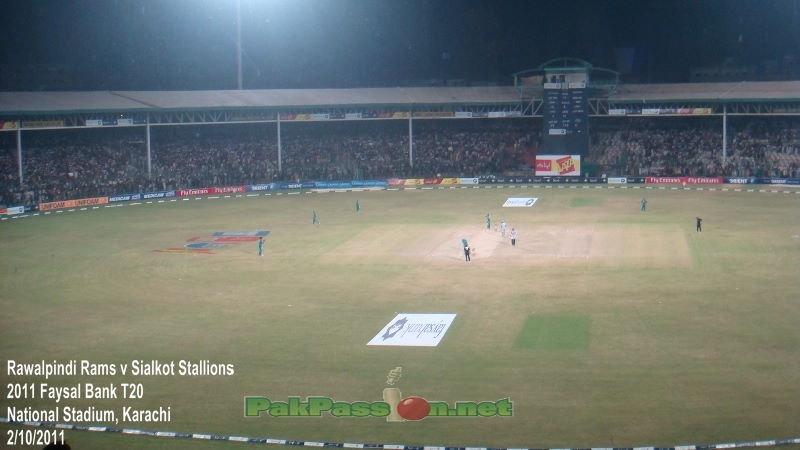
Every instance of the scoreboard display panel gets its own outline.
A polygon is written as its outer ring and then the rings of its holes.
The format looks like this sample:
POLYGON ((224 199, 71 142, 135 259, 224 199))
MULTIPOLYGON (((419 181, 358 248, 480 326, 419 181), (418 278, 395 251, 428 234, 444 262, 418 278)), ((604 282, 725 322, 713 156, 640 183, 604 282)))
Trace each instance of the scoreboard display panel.
POLYGON ((562 154, 585 155, 588 151, 589 138, 588 133, 588 90, 587 86, 588 74, 584 71, 548 71, 545 78, 543 94, 543 114, 544 118, 543 145, 545 153, 552 154, 562 154))

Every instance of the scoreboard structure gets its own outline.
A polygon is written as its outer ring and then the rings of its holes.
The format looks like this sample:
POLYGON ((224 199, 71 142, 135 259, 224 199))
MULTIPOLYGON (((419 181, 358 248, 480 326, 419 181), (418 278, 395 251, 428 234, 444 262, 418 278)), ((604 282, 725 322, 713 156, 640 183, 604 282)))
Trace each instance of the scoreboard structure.
POLYGON ((545 68, 542 97, 543 101, 543 145, 545 154, 578 155, 587 155, 589 143, 588 122, 588 102, 589 94, 588 90, 589 74, 586 67, 562 67, 558 68, 545 68))
POLYGON ((514 85, 520 96, 521 101, 528 103, 533 115, 542 114, 542 150, 539 155, 571 155, 575 162, 588 155, 589 143, 589 128, 590 100, 595 99, 606 98, 618 88, 620 73, 609 69, 595 67, 589 62, 575 58, 562 57, 552 59, 533 69, 524 70, 514 74, 514 85))

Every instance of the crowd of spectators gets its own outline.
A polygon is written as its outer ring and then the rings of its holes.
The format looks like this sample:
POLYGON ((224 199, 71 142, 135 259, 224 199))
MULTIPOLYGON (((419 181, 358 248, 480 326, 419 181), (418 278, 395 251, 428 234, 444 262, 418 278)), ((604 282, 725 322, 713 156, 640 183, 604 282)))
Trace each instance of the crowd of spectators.
POLYGON ((539 145, 538 136, 531 121, 513 121, 485 122, 473 121, 465 123, 449 121, 421 122, 414 130, 414 144, 415 174, 422 177, 430 177, 443 176, 447 177, 470 176, 500 173, 507 169, 518 169, 527 162, 522 159, 527 154, 535 155, 539 145))
POLYGON ((275 124, 238 125, 219 126, 186 126, 154 127, 151 136, 151 175, 149 180, 146 173, 140 178, 141 188, 146 191, 250 184, 272 182, 278 174, 275 124))
POLYGON ((457 120, 430 120, 414 122, 412 148, 409 156, 409 132, 407 122, 358 122, 347 124, 295 124, 282 130, 283 167, 286 173, 294 180, 309 179, 330 180, 402 177, 458 177, 502 172, 505 167, 504 157, 516 158, 516 153, 529 146, 534 133, 531 122, 526 120, 471 121, 457 120))
POLYGON ((785 118, 766 120, 762 118, 745 120, 736 117, 732 122, 732 136, 727 165, 730 171, 735 175, 753 174, 774 177, 800 177, 800 120, 785 118))
POLYGON ((528 119, 486 121, 448 120, 418 121, 413 132, 413 167, 409 152, 408 122, 404 121, 369 121, 326 123, 284 123, 281 130, 281 162, 279 171, 276 124, 240 124, 209 126, 161 126, 151 128, 151 168, 148 176, 145 140, 141 128, 93 129, 27 133, 23 153, 23 186, 19 184, 17 158, 13 133, 5 133, 0 144, 0 167, 2 171, 0 201, 2 205, 32 204, 68 199, 184 188, 265 183, 279 181, 368 179, 396 177, 470 176, 500 172, 505 167, 504 154, 513 159, 531 143, 532 125, 528 119))
POLYGON ((144 174, 145 156, 141 143, 137 143, 129 134, 123 131, 114 135, 98 130, 94 135, 86 130, 65 132, 44 131, 28 134, 23 153, 23 186, 19 184, 19 169, 16 149, 7 146, 1 151, 0 164, 3 174, 0 204, 6 205, 33 204, 40 202, 105 195, 109 192, 117 192, 136 189, 144 174))
POLYGON ((297 123, 282 125, 282 166, 285 178, 292 181, 311 180, 334 180, 383 178, 407 173, 409 168, 407 123, 399 121, 371 121, 367 122, 329 123, 297 123))
MULTIPOLYGON (((328 123, 281 123, 281 162, 280 171, 276 123, 151 127, 151 169, 148 177, 145 137, 142 128, 118 128, 24 132, 23 185, 19 181, 15 133, 0 133, 0 205, 25 205, 76 198, 199 187, 253 184, 280 181, 450 177, 483 175, 531 169, 536 153, 541 153, 541 120, 520 118, 481 120, 414 120, 411 163, 407 120, 378 120, 328 123)), ((723 161, 721 119, 708 117, 670 118, 638 118, 624 117, 592 120, 589 152, 584 158, 584 167, 597 168, 597 175, 732 176, 800 177, 800 118, 771 118, 735 117, 729 118, 727 156, 723 161)))
POLYGON ((727 133, 728 144, 723 153, 723 133, 720 118, 697 118, 665 117, 661 118, 604 118, 593 122, 592 127, 589 153, 585 159, 598 165, 600 172, 612 175, 673 176, 800 177, 800 118, 773 118, 733 117, 729 119, 727 133))
POLYGON ((695 120, 680 118, 661 118, 657 119, 641 118, 606 118, 595 122, 591 127, 590 149, 587 159, 598 165, 601 172, 614 175, 653 176, 690 176, 719 174, 720 162, 714 155, 721 154, 722 138, 721 126, 706 120, 695 120))

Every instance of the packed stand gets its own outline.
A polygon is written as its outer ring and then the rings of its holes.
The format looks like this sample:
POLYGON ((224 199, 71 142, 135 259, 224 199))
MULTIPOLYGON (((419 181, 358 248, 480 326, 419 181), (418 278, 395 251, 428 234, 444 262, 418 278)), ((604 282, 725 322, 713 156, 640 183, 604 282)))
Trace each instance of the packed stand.
POLYGON ((728 162, 726 167, 731 175, 742 176, 752 175, 774 177, 800 177, 800 118, 748 118, 744 119, 736 117, 730 121, 729 129, 732 136, 731 143, 728 150, 728 162))
MULTIPOLYGON (((23 133, 23 186, 19 182, 15 133, 0 133, 0 206, 13 206, 88 197, 213 186, 254 184, 280 181, 450 177, 471 176, 530 169, 536 153, 541 153, 541 121, 533 118, 480 120, 440 119, 414 120, 413 125, 413 168, 409 160, 408 122, 404 120, 378 120, 327 123, 317 122, 297 122, 281 124, 282 171, 278 169, 277 125, 273 123, 188 126, 155 126, 151 128, 151 174, 148 178, 144 131, 141 127, 123 128, 37 131, 23 133)), ((645 176, 750 176, 800 177, 800 117, 733 117, 729 118, 727 158, 723 165, 721 118, 715 117, 625 118, 598 118, 592 121, 589 155, 584 158, 584 167, 598 167, 598 174, 645 176)))
POLYGON ((2 198, 1 205, 31 205, 42 202, 107 195, 111 191, 134 189, 144 177, 142 147, 133 135, 121 130, 109 134, 106 130, 70 130, 66 131, 39 131, 25 135, 23 154, 23 186, 19 185, 16 151, 12 153, 4 151, 1 162, 3 171, 2 198))
POLYGON ((535 131, 533 122, 528 119, 511 119, 507 120, 472 121, 418 121, 414 133, 414 149, 415 175, 423 177, 448 177, 471 176, 502 173, 506 169, 518 169, 531 166, 530 161, 525 160, 526 156, 535 154, 539 146, 539 133, 535 131))
POLYGON ((724 161, 721 118, 684 118, 680 117, 634 118, 600 118, 592 124, 590 151, 587 160, 597 164, 602 173, 615 175, 668 176, 728 176, 743 177, 752 176, 795 177, 800 176, 800 122, 797 118, 776 118, 730 117, 728 124, 728 144, 724 161))
POLYGON ((277 147, 276 128, 274 124, 261 124, 257 125, 218 125, 153 127, 151 133, 151 153, 152 167, 150 180, 143 178, 143 189, 147 191, 170 190, 182 188, 240 185, 271 182, 277 177, 277 147))
POLYGON ((721 173, 722 130, 718 120, 714 121, 694 118, 620 118, 604 118, 593 123, 591 127, 590 151, 587 160, 597 164, 601 173, 612 175, 651 176, 707 176, 721 173))
POLYGON ((291 181, 312 180, 339 180, 384 178, 409 174, 408 144, 407 123, 399 121, 370 121, 366 122, 325 123, 291 123, 282 125, 282 165, 284 178, 291 181))
POLYGON ((395 177, 453 177, 497 173, 517 162, 521 155, 529 155, 536 144, 531 121, 523 119, 484 121, 460 120, 419 120, 414 123, 413 168, 409 161, 408 122, 382 120, 327 123, 286 123, 282 125, 281 142, 282 171, 278 170, 277 130, 275 124, 257 124, 185 126, 151 126, 151 173, 147 173, 146 145, 142 127, 26 132, 24 140, 24 186, 19 187, 14 139, 5 139, 0 157, 3 171, 3 203, 33 205, 42 202, 183 188, 264 183, 276 181, 372 179, 395 177))
POLYGON ((16 133, 4 132, 0 134, 0 207, 18 205, 22 205, 22 195, 19 191, 18 164, 17 159, 16 140, 16 133))

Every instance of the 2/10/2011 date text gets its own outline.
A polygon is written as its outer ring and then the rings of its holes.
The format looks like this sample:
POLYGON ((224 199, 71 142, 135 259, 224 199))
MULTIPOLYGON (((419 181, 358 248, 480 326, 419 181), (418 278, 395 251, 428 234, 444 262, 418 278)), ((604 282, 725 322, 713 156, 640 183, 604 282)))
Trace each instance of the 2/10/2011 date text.
POLYGON ((6 445, 11 446, 46 446, 52 444, 64 444, 64 430, 23 429, 11 429, 7 431, 7 438, 6 445))

